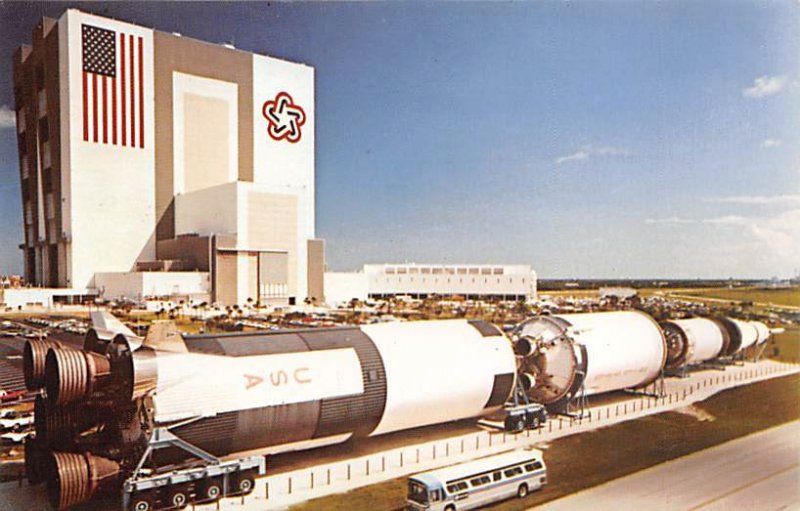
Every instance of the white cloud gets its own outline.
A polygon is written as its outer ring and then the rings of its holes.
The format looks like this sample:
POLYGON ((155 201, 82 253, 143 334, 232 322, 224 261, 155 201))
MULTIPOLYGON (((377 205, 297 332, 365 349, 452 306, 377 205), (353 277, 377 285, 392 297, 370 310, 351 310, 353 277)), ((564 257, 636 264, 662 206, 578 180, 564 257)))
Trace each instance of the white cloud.
POLYGON ((743 217, 734 215, 702 220, 705 224, 721 226, 728 228, 739 228, 745 235, 750 234, 753 250, 769 255, 787 266, 800 261, 800 209, 792 209, 771 217, 743 217))
POLYGON ((748 221, 746 218, 736 215, 726 215, 726 216, 704 219, 703 218, 702 223, 706 224, 719 225, 746 225, 748 221))
POLYGON ((767 139, 763 141, 762 146, 764 148, 770 148, 777 147, 781 145, 782 145, 782 140, 778 139, 767 139))
POLYGON ((572 154, 560 157, 555 160, 556 164, 560 164, 572 161, 584 161, 589 159, 589 153, 583 150, 581 150, 572 154))
POLYGON ((611 146, 599 146, 585 145, 579 150, 573 153, 564 156, 558 157, 555 161, 556 164, 560 164, 575 161, 586 161, 595 156, 627 156, 631 154, 629 150, 611 146))
POLYGON ((16 116, 14 110, 6 105, 2 105, 0 108, 0 129, 5 128, 11 128, 16 126, 16 116))
POLYGON ((769 76, 765 75, 755 79, 753 86, 743 89, 742 92, 743 96, 753 98, 761 98, 779 93, 785 86, 787 82, 787 76, 769 76))
POLYGON ((671 217, 663 218, 649 218, 645 219, 645 223, 650 224, 689 224, 697 222, 691 219, 682 218, 675 216, 671 217))
POLYGON ((705 199, 706 202, 755 205, 800 203, 800 194, 781 194, 783 195, 765 196, 759 196, 755 195, 751 196, 734 196, 711 198, 705 199))

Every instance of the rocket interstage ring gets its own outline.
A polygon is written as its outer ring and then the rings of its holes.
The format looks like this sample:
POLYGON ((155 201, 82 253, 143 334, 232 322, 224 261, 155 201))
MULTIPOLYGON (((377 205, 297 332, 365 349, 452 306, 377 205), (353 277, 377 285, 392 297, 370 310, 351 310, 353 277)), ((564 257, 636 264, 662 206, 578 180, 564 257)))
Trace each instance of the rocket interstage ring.
POLYGON ((729 329, 724 322, 722 317, 709 317, 705 319, 707 319, 715 324, 720 333, 722 337, 722 346, 717 356, 726 356, 728 353, 732 343, 731 338, 731 334, 729 329))
POLYGON ((721 355, 726 356, 731 356, 737 353, 741 350, 743 340, 741 331, 734 321, 730 318, 720 316, 715 318, 718 323, 722 325, 728 336, 728 343, 724 351, 721 355))
POLYGON ((691 318, 666 321, 660 324, 664 330, 668 346, 668 359, 666 367, 672 369, 700 363, 714 359, 723 354, 728 342, 729 337, 723 325, 718 321, 707 318, 691 318), (674 349, 676 344, 683 344, 681 352, 676 355, 674 349))
POLYGON ((667 358, 667 346, 662 330, 651 317, 638 311, 537 316, 521 324, 515 332, 517 339, 528 338, 536 340, 537 347, 529 351, 533 354, 523 358, 521 371, 534 374, 535 384, 528 393, 531 399, 542 403, 553 409, 561 408, 581 392, 585 396, 616 390, 645 386, 659 377, 667 358))
POLYGON ((677 325, 670 321, 666 321, 659 324, 664 331, 667 348, 667 360, 665 368, 671 369, 685 365, 688 356, 689 348, 689 341, 684 331, 677 325))

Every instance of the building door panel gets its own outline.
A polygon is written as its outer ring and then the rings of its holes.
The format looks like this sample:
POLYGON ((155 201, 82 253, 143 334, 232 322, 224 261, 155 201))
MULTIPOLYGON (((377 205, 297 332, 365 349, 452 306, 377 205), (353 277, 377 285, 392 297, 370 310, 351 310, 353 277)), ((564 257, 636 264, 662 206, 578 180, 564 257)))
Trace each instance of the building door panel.
POLYGON ((259 270, 259 292, 261 301, 282 298, 288 297, 288 279, 289 275, 288 252, 260 252, 258 260, 259 270))

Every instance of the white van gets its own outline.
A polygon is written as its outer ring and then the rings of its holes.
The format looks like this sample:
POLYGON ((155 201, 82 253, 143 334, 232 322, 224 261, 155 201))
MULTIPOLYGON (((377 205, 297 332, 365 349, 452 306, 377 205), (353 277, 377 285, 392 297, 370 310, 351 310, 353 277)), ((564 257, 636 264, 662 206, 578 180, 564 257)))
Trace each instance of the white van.
POLYGON ((456 511, 472 509, 514 496, 524 498, 531 491, 539 489, 547 482, 546 468, 541 451, 534 449, 512 451, 414 475, 408 478, 407 510, 456 511))

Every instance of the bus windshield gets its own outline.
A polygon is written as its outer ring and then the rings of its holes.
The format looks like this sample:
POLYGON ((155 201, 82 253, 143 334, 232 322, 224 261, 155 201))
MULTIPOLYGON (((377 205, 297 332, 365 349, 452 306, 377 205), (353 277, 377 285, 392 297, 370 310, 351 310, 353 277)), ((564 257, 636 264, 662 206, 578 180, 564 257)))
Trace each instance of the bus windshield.
POLYGON ((408 480, 408 499, 415 502, 422 504, 428 504, 428 492, 426 486, 418 482, 413 480, 408 480))

